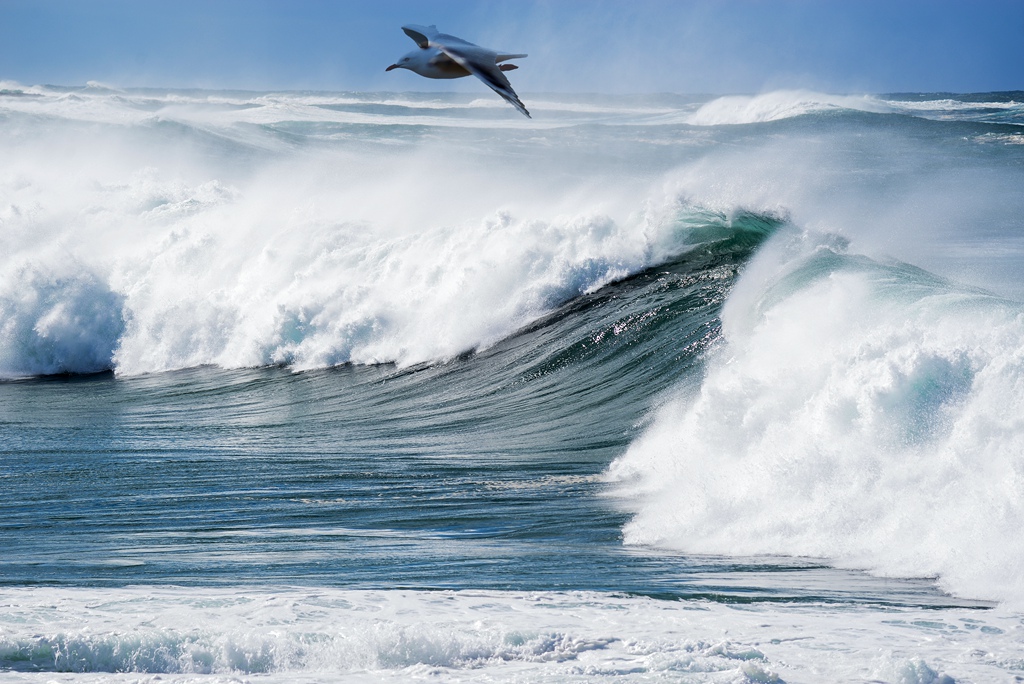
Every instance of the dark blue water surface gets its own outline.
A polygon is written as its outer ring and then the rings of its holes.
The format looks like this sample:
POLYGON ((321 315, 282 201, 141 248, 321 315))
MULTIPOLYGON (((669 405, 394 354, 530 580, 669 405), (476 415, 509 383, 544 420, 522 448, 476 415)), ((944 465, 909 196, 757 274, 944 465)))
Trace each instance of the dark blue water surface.
MULTIPOLYGON (((938 591, 931 580, 888 580, 802 558, 704 558, 623 545, 622 527, 630 519, 602 474, 642 431, 645 419, 669 396, 699 389, 706 361, 721 340, 721 306, 763 242, 785 226, 852 236, 924 268, 1016 296, 1021 292, 1018 210, 1024 153, 1018 93, 946 102, 946 94, 873 98, 869 108, 817 104, 811 115, 798 101, 782 111, 755 98, 736 115, 694 124, 701 102, 672 95, 623 101, 583 96, 550 110, 547 120, 511 124, 487 107, 469 108, 463 97, 333 98, 330 103, 306 104, 302 93, 277 101, 267 93, 228 107, 223 97, 177 93, 171 101, 151 101, 145 90, 114 98, 81 119, 74 99, 84 89, 46 90, 50 109, 37 111, 22 101, 39 93, 2 92, 8 156, 19 156, 26 181, 6 180, 0 209, 20 229, 19 260, 12 259, 0 314, 10 309, 0 360, 18 370, 49 367, 39 322, 52 309, 65 313, 63 330, 69 350, 89 347, 90 336, 102 338, 107 366, 128 316, 117 303, 151 285, 149 261, 181 255, 167 246, 201 231, 190 223, 193 212, 231 224, 234 210, 252 218, 267 208, 258 200, 232 210, 230 185, 253 167, 293 157, 297 168, 323 150, 386 158, 392 148, 470 156, 474 176, 495 173, 499 183, 521 177, 525 187, 576 184, 582 176, 613 187, 639 183, 655 198, 662 184, 681 206, 689 200, 711 212, 729 206, 705 227, 691 217, 687 229, 695 246, 667 262, 568 301, 553 301, 550 314, 491 347, 412 367, 349 365, 295 373, 290 367, 227 370, 211 366, 126 377, 114 373, 0 381, 0 585, 111 586, 127 585, 319 585, 346 588, 591 590, 684 599, 893 602, 914 605, 963 605, 938 591), (107 326, 71 309, 89 296, 93 274, 51 288, 67 265, 35 243, 36 234, 57 235, 85 274, 135 236, 137 225, 164 226, 151 254, 140 247, 134 266, 141 275, 98 291, 109 299, 107 326), (72 147, 105 130, 133 174, 90 177, 82 200, 64 202, 40 171, 52 137, 62 131, 72 147), (176 195, 178 149, 185 149, 213 170, 176 195), (84 225, 98 234, 110 234, 95 244, 72 245, 62 227, 84 225), (68 306, 49 309, 28 301, 69 292, 68 306), (149 183, 141 169, 165 161, 168 176, 149 183), (105 226, 103 215, 130 216, 126 225, 105 226), (175 120, 178 97, 193 97, 175 120), (328 118, 310 121, 309 107, 328 118)), ((288 226, 293 213, 302 214, 307 187, 291 188, 286 207, 266 221, 288 226)), ((81 152, 67 178, 78 178, 78 169, 103 168, 92 154, 81 152)), ((219 246, 225 260, 233 257, 231 240, 219 246)), ((334 189, 314 198, 329 205, 334 189)))

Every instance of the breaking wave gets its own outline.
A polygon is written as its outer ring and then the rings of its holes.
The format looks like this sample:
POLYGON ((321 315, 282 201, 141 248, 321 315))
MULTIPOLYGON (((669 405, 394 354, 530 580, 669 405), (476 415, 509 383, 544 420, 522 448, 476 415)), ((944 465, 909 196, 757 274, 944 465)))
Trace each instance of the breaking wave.
POLYGON ((416 233, 389 234, 374 223, 264 203, 264 199, 212 181, 193 187, 145 172, 113 190, 91 193, 93 216, 100 215, 90 231, 52 219, 44 244, 61 243, 60 249, 38 247, 40 225, 31 212, 12 205, 4 218, 10 255, 0 265, 0 375, 8 377, 110 370, 127 375, 213 364, 226 368, 284 365, 300 370, 346 363, 407 365, 444 359, 494 343, 566 301, 665 260, 694 246, 696 231, 729 226, 729 217, 666 197, 662 206, 646 206, 621 221, 599 211, 557 216, 518 215, 500 209, 466 224, 426 226, 416 233), (85 234, 96 243, 76 246, 85 234))
MULTIPOLYGON (((1024 597, 1020 528, 1024 522, 1024 313, 1013 297, 1020 292, 1020 97, 851 96, 792 91, 681 102, 677 97, 614 104, 566 98, 547 119, 507 121, 499 101, 422 96, 117 91, 100 85, 66 89, 3 83, 0 188, 0 378, 111 370, 123 376, 208 365, 230 368, 277 365, 299 370, 346 364, 428 364, 492 346, 552 314, 573 317, 572 301, 688 253, 751 233, 750 249, 786 225, 748 264, 741 249, 715 293, 729 301, 701 344, 667 355, 685 376, 672 398, 644 394, 642 402, 663 402, 640 437, 608 471, 631 514, 625 541, 699 553, 816 556, 890 575, 935 576, 951 593, 1014 602, 1024 597), (1006 298, 958 284, 927 271, 986 285, 1006 298)), ((662 304, 679 316, 647 331, 661 350, 684 344, 673 324, 695 310, 713 320, 721 300, 693 303, 668 286, 652 295, 669 299, 622 312, 621 321, 638 321, 662 304)), ((578 356, 608 333, 579 323, 578 356)), ((576 397, 555 393, 558 417, 572 413, 576 397)), ((716 276, 706 269, 674 275, 687 282, 716 276)), ((630 366, 587 377, 592 388, 630 366)), ((573 354, 556 357, 570 371, 573 354)))
POLYGON ((769 245, 756 259, 733 292, 723 312, 724 342, 698 391, 675 399, 662 408, 649 429, 608 472, 637 514, 625 529, 625 541, 711 554, 777 554, 823 558, 886 575, 938 577, 940 585, 955 594, 1020 602, 1024 596, 1021 568, 1024 548, 1018 532, 1024 520, 1024 310, 1019 304, 950 283, 906 264, 881 262, 848 252, 841 243, 790 235, 769 245))

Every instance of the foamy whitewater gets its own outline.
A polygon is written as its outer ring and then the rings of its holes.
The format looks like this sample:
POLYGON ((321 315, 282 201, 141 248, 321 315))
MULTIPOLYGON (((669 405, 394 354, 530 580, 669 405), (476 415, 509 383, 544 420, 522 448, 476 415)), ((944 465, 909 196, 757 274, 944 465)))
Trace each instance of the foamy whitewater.
POLYGON ((526 120, 495 98, 409 93, 236 92, 41 86, 2 82, 0 97, 0 680, 16 682, 649 681, 716 682, 1011 682, 1024 674, 1024 93, 844 95, 785 90, 748 97, 524 95, 535 118, 526 120))

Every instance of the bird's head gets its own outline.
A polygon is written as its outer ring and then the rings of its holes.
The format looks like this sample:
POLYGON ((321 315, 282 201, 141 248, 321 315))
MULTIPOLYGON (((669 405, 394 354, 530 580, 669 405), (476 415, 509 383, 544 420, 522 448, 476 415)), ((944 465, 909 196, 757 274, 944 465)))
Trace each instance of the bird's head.
POLYGON ((423 50, 418 50, 407 54, 401 58, 395 63, 386 68, 386 71, 390 71, 397 68, 401 68, 415 70, 415 67, 421 60, 423 50))

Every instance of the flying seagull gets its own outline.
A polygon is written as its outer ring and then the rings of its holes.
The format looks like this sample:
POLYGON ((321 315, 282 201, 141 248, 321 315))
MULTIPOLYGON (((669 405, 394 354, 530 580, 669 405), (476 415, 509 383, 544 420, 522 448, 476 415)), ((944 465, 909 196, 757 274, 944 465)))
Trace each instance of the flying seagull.
POLYGON ((405 55, 398 62, 386 68, 386 72, 398 68, 407 69, 427 78, 448 79, 474 75, 527 117, 532 118, 502 72, 517 69, 516 65, 498 63, 515 58, 526 58, 527 54, 515 54, 499 52, 480 47, 459 38, 438 32, 435 26, 405 25, 402 30, 417 43, 419 49, 405 55))

